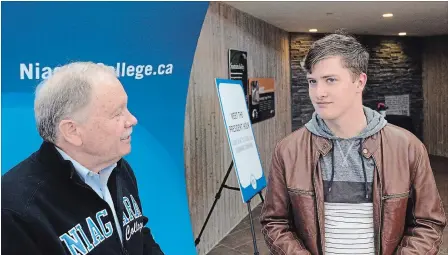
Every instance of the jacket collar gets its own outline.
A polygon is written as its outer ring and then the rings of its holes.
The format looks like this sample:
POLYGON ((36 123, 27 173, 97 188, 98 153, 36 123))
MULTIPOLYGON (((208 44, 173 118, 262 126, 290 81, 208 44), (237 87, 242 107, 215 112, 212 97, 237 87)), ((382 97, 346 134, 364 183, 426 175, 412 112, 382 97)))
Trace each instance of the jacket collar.
MULTIPOLYGON (((39 149, 36 154, 37 160, 42 164, 54 174, 64 179, 69 179, 74 181, 83 182, 79 175, 77 173, 73 164, 70 160, 65 160, 57 150, 54 144, 50 142, 44 141, 41 145, 39 149)), ((117 168, 113 171, 119 171, 119 169, 123 167, 123 159, 120 159, 117 163, 117 168)))
MULTIPOLYGON (((366 158, 370 158, 376 151, 378 149, 380 140, 379 137, 382 130, 381 131, 365 139, 364 140, 361 150, 363 154, 366 158)), ((320 154, 321 154, 325 156, 332 149, 332 145, 329 139, 312 134, 312 140, 320 154)))

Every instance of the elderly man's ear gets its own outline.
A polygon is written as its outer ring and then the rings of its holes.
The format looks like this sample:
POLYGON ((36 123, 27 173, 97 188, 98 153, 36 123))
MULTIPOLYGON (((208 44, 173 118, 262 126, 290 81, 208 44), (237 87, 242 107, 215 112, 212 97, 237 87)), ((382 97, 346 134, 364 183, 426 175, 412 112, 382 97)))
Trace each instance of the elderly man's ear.
POLYGON ((72 120, 62 120, 59 125, 59 139, 63 139, 69 143, 75 146, 81 146, 82 144, 82 140, 79 127, 78 128, 77 123, 72 120))

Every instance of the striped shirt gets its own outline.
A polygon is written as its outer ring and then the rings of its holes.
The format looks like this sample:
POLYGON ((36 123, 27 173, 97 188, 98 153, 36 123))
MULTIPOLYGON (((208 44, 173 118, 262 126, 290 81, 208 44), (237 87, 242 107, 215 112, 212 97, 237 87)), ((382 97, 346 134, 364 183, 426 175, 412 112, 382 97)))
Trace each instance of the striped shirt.
POLYGON ((349 204, 350 203, 325 203, 325 247, 326 255, 341 254, 370 254, 374 254, 374 240, 373 217, 373 207, 372 203, 349 204))

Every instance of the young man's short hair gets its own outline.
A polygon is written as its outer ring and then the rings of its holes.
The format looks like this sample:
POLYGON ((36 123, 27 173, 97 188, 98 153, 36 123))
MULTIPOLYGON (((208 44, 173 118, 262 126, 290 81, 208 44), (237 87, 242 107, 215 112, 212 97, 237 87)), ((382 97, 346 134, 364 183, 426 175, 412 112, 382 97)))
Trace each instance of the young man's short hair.
POLYGON ((353 37, 342 31, 337 31, 337 32, 326 36, 314 42, 306 56, 303 67, 308 73, 312 73, 313 66, 320 61, 329 57, 340 56, 343 62, 343 66, 349 69, 352 73, 353 77, 357 77, 362 73, 367 73, 369 57, 369 54, 366 48, 353 37))

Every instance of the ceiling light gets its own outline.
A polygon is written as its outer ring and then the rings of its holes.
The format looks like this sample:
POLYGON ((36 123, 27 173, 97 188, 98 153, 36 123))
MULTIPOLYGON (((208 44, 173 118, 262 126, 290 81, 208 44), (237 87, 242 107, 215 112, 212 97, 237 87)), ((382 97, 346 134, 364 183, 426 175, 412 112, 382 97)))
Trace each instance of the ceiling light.
POLYGON ((405 32, 401 32, 397 34, 400 36, 406 36, 407 33, 405 32))
POLYGON ((319 30, 315 29, 309 29, 309 32, 317 32, 319 30))
POLYGON ((393 14, 391 13, 386 13, 382 15, 384 16, 382 17, 388 18, 393 17, 393 14))

